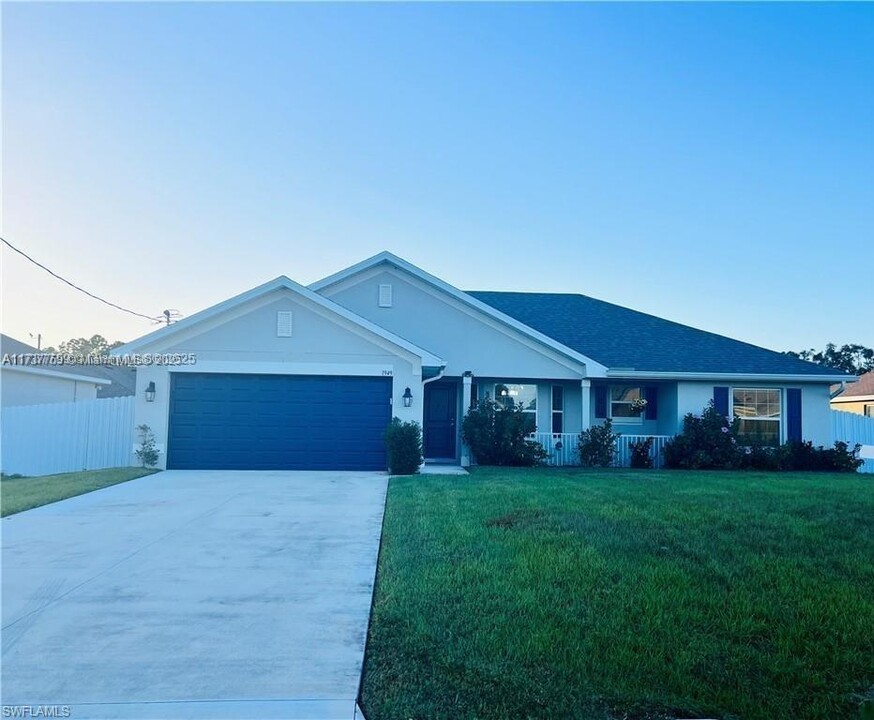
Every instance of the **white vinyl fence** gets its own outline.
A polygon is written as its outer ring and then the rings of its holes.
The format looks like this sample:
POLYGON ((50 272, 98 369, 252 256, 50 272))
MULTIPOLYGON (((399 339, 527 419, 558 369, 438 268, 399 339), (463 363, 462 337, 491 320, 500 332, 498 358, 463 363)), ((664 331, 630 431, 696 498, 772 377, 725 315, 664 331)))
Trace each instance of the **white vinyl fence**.
MULTIPOLYGON (((552 466, 571 466, 580 464, 579 449, 579 434, 567 433, 559 433, 537 432, 530 434, 529 438, 538 442, 544 447, 548 455, 546 463, 552 466)), ((631 443, 640 442, 650 437, 654 441, 649 455, 653 460, 653 467, 658 468, 662 467, 664 463, 664 444, 674 436, 621 435, 617 443, 617 450, 614 465, 618 467, 629 467, 631 460, 631 443)))
POLYGON ((0 468, 6 474, 39 475, 134 465, 134 396, 77 402, 24 406, 4 407, 0 413, 0 468))
POLYGON ((847 442, 850 447, 858 443, 863 446, 859 456, 866 460, 864 464, 858 472, 874 473, 874 418, 868 417, 853 413, 833 410, 831 414, 833 440, 847 442))

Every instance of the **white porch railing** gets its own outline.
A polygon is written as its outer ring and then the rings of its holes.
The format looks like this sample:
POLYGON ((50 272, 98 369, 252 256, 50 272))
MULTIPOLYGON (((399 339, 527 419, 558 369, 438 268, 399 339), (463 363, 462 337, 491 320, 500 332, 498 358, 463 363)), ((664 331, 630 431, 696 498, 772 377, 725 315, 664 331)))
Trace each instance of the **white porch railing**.
POLYGON ((534 432, 527 437, 540 443, 548 454, 546 464, 553 466, 566 466, 579 465, 580 461, 578 449, 579 439, 578 434, 568 433, 554 433, 534 432))
POLYGON ((653 460, 653 468, 661 468, 664 464, 664 448, 666 443, 674 437, 672 436, 657 435, 653 436, 640 435, 621 435, 617 442, 617 460, 616 465, 619 467, 629 467, 631 462, 631 444, 637 442, 643 441, 651 437, 653 441, 650 455, 653 460))
MULTIPOLYGON (((545 449, 548 454, 547 464, 553 466, 571 466, 580 464, 578 448, 579 442, 579 434, 569 433, 558 433, 536 432, 529 435, 529 439, 539 442, 545 449)), ((674 436, 658 435, 621 435, 617 443, 617 451, 614 463, 615 467, 629 467, 631 459, 631 444, 651 437, 653 441, 651 453, 654 467, 658 468, 664 466, 664 445, 674 436)))

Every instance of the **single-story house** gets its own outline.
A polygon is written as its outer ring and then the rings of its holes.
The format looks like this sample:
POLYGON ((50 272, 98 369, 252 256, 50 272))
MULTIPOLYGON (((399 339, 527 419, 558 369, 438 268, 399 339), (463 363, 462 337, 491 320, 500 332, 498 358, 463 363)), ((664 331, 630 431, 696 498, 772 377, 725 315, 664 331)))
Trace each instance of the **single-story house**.
POLYGON ((833 410, 855 413, 869 417, 874 417, 874 370, 860 375, 857 381, 838 390, 831 399, 831 406, 833 410))
POLYGON ((110 382, 100 386, 97 391, 97 399, 134 396, 136 387, 136 368, 104 364, 94 368, 94 372, 110 382))
POLYGON ((487 396, 506 406, 521 406, 549 450, 609 417, 625 436, 671 436, 679 431, 685 413, 699 413, 711 399, 722 413, 741 416, 742 431, 768 444, 803 438, 818 444, 830 444, 829 384, 849 379, 845 374, 782 354, 574 293, 464 292, 389 252, 384 252, 306 287, 282 276, 118 348, 116 354, 138 354, 136 424, 150 425, 161 453, 161 465, 172 468, 229 469, 385 469, 383 431, 392 416, 422 423, 426 460, 467 464, 470 459, 461 441, 460 422, 472 403, 487 396))
POLYGON ((97 399, 101 388, 112 386, 112 382, 96 367, 54 364, 48 362, 40 363, 40 358, 47 358, 46 353, 6 335, 0 335, 0 405, 5 406, 15 406, 84 401, 97 399))

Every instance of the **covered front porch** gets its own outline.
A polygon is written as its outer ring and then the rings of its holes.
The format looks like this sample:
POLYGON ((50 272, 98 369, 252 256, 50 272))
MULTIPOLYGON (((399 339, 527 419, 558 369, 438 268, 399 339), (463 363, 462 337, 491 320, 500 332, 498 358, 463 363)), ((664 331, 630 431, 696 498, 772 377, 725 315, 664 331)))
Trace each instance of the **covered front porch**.
POLYGON ((651 437, 653 441, 651 454, 655 467, 663 466, 663 446, 679 430, 678 401, 678 383, 665 381, 648 384, 601 379, 569 381, 565 379, 476 377, 469 372, 459 377, 441 377, 425 381, 422 386, 424 455, 426 464, 458 464, 466 466, 475 462, 464 445, 461 430, 465 414, 476 402, 489 398, 507 409, 519 407, 531 417, 531 438, 542 444, 547 452, 549 466, 579 465, 578 445, 580 432, 611 418, 615 432, 620 434, 615 463, 617 467, 627 467, 630 462, 632 443, 651 437), (637 410, 642 400, 645 410, 637 410))

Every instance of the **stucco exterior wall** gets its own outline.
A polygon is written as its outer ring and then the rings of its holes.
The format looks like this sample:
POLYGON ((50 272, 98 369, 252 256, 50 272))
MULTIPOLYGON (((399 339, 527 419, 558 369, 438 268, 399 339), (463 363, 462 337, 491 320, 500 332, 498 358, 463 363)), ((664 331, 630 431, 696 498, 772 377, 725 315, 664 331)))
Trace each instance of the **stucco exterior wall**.
POLYGON ((21 372, 8 368, 4 368, 0 377, 0 398, 3 406, 16 406, 92 400, 97 398, 97 384, 78 380, 21 372))
POLYGON ((394 347, 355 325, 287 291, 277 293, 179 336, 157 352, 196 355, 196 363, 189 365, 139 365, 137 375, 136 425, 147 424, 155 435, 160 451, 159 467, 165 467, 169 413, 170 372, 207 372, 319 375, 392 376, 392 413, 403 420, 422 422, 421 363, 412 354, 394 347), (293 312, 293 337, 277 337, 276 321, 278 311, 293 312), (410 408, 404 408, 402 398, 406 386, 414 392, 414 402, 410 408), (154 402, 145 402, 145 390, 150 382, 155 382, 156 394, 154 402))
MULTIPOLYGON (((677 385, 673 382, 655 382, 632 380, 623 380, 616 378, 606 384, 617 386, 621 385, 642 386, 654 386, 658 388, 657 405, 657 419, 648 421, 644 416, 638 419, 618 418, 613 419, 614 431, 626 435, 672 435, 677 433, 677 385)), ((590 390, 590 425, 603 424, 604 418, 596 417, 595 387, 590 390)), ((608 395, 608 414, 610 400, 608 395)))
MULTIPOLYGON (((793 383, 785 384, 769 382, 747 382, 743 381, 719 382, 678 382, 677 402, 677 415, 678 427, 682 426, 682 417, 689 412, 699 414, 713 397, 713 389, 715 385, 749 388, 802 388, 802 439, 812 441, 814 445, 830 446, 831 442, 830 408, 829 401, 829 385, 822 383, 793 383)), ((783 398, 783 420, 782 431, 785 437, 785 392, 783 398)))
POLYGON ((356 276, 321 291, 323 295, 363 317, 434 353, 447 361, 446 376, 459 376, 470 370, 478 377, 514 378, 524 373, 526 378, 572 379, 583 378, 580 365, 546 348, 533 349, 530 341, 521 339, 518 333, 505 327, 433 288, 402 270, 383 268, 356 276), (379 284, 390 284, 392 288, 392 307, 378 307, 379 284))

